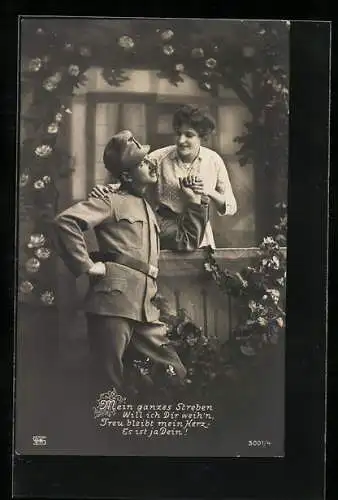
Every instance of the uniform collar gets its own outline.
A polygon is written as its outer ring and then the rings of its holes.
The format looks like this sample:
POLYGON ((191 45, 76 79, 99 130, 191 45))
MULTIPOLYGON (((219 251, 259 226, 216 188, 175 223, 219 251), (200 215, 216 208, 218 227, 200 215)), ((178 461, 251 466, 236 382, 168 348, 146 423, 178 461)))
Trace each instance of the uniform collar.
POLYGON ((130 187, 122 186, 119 192, 122 194, 126 195, 130 195, 134 196, 138 198, 142 198, 142 200, 145 196, 145 193, 141 193, 133 189, 133 188, 132 184, 130 187))

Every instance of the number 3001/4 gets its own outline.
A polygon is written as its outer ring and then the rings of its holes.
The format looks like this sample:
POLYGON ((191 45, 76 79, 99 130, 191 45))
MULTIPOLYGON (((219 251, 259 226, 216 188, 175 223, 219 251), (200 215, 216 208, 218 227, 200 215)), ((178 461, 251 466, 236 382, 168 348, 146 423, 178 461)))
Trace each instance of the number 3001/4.
POLYGON ((266 447, 271 446, 271 442, 266 440, 249 440, 248 442, 248 446, 251 447, 266 447))

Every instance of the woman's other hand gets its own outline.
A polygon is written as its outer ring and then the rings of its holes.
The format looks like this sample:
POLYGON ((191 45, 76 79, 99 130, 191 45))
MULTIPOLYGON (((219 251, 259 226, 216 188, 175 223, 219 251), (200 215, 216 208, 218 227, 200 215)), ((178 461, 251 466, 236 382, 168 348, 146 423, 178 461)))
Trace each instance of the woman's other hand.
POLYGON ((190 187, 194 192, 196 194, 200 195, 205 194, 204 182, 201 178, 197 176, 190 175, 184 178, 183 177, 183 182, 186 187, 190 187))

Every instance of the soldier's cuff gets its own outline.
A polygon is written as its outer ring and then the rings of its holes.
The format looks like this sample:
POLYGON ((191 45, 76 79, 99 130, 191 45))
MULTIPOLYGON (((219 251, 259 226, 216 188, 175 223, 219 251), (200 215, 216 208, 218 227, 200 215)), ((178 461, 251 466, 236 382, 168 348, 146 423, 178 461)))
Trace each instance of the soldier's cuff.
POLYGON ((226 202, 225 201, 221 208, 217 210, 217 214, 220 216, 223 216, 228 214, 228 207, 226 202))
POLYGON ((227 215, 233 215, 235 214, 237 210, 237 206, 236 205, 232 203, 224 202, 222 209, 217 211, 218 215, 222 216, 227 215))
POLYGON ((90 259, 88 259, 79 266, 77 274, 78 277, 84 274, 88 273, 89 270, 94 266, 94 262, 90 259))

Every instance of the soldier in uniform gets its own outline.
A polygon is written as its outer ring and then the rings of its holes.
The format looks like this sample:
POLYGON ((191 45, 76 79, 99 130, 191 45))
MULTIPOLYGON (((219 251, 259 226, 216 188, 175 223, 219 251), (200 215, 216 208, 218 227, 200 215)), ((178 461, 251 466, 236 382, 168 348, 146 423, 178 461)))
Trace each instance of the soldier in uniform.
MULTIPOLYGON (((58 215, 55 220, 56 246, 60 256, 73 274, 77 277, 85 273, 89 276, 89 288, 85 303, 89 340, 93 353, 108 384, 121 391, 125 390, 123 358, 129 342, 140 352, 176 375, 177 380, 185 380, 186 370, 167 338, 165 325, 159 321, 159 311, 154 302, 157 290, 156 282, 160 247, 160 227, 153 210, 144 197, 147 187, 157 182, 157 166, 148 159, 150 147, 139 144, 130 131, 122 131, 111 138, 104 151, 104 163, 107 170, 120 181, 120 188, 100 198, 89 197, 86 201, 77 203, 58 215), (83 233, 90 228, 95 230, 99 251, 89 255, 83 233)), ((198 242, 202 239, 208 219, 208 204, 206 199, 194 193, 189 184, 189 179, 182 182, 182 190, 187 200, 187 210, 175 219, 162 223, 163 237, 171 248, 182 251, 198 247, 198 242)))

